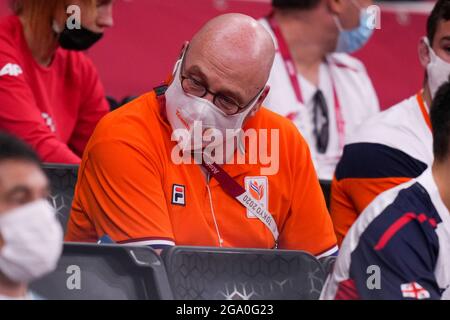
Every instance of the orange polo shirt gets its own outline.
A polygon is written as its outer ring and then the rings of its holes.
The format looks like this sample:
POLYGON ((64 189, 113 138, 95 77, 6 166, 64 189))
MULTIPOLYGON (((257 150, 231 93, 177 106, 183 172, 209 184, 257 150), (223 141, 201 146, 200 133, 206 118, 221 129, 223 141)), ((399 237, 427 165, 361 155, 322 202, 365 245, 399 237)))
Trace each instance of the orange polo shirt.
MULTIPOLYGON (((163 114, 155 92, 151 92, 108 115, 100 122, 87 146, 82 162, 66 237, 66 241, 94 242, 106 234, 118 243, 132 243, 160 248, 169 245, 214 246, 249 248, 274 248, 274 240, 272 234, 261 221, 247 214, 247 209, 225 192, 214 178, 207 180, 198 164, 174 164, 170 155, 177 144, 171 140, 172 129, 163 114)), ((262 177, 260 169, 268 166, 261 164, 226 164, 222 167, 233 179, 249 190, 253 187, 251 194, 264 200, 279 227, 279 248, 305 250, 315 255, 332 254, 337 250, 333 227, 311 159, 308 147, 296 128, 290 121, 263 108, 248 121, 245 128, 262 129, 279 129, 279 169, 278 174, 262 177)))

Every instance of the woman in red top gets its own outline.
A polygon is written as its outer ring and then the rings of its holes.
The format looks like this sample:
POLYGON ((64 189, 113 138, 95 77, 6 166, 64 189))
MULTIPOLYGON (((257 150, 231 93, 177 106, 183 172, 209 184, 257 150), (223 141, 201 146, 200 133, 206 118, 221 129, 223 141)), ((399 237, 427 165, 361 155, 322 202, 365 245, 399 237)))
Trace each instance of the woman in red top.
POLYGON ((113 0, 13 0, 12 5, 15 15, 0 19, 0 130, 14 134, 29 143, 38 153, 44 162, 61 163, 78 163, 88 140, 97 123, 109 110, 103 88, 94 65, 81 51, 87 49, 100 39, 105 29, 113 25, 112 8, 113 0))

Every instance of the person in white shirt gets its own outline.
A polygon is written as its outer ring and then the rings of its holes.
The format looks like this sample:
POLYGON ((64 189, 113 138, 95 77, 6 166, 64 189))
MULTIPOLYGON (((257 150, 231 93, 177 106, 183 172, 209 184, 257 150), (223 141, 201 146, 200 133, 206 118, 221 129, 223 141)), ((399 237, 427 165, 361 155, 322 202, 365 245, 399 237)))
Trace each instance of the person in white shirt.
POLYGON ((397 300, 450 299, 450 132, 450 83, 446 82, 436 92, 431 85, 433 99, 430 111, 434 161, 419 177, 380 194, 362 213, 351 227, 344 240, 332 272, 329 276, 322 290, 321 299, 331 300, 370 299, 397 300))
POLYGON ((274 11, 268 17, 259 20, 273 36, 277 51, 269 82, 271 89, 265 104, 269 109, 289 118, 294 122, 308 143, 319 178, 323 180, 331 180, 336 166, 341 156, 346 137, 363 121, 379 111, 379 102, 363 63, 347 54, 360 49, 368 40, 373 32, 375 18, 367 7, 372 4, 372 0, 273 0, 274 11))
POLYGON ((49 193, 49 182, 40 165, 40 161, 35 152, 22 142, 14 137, 0 133, 0 300, 28 300, 39 299, 36 295, 29 291, 28 284, 52 271, 56 266, 62 250, 63 238, 63 233, 54 210, 46 199, 49 193))
POLYGON ((331 188, 330 211, 339 245, 353 223, 361 213, 377 195, 389 189, 419 176, 432 164, 434 159, 432 147, 433 143, 432 131, 429 113, 429 107, 438 88, 447 81, 450 74, 450 53, 448 49, 450 44, 450 0, 438 0, 427 20, 426 35, 418 42, 418 58, 424 70, 425 77, 422 88, 412 96, 367 120, 346 139, 343 155, 337 166, 331 188))

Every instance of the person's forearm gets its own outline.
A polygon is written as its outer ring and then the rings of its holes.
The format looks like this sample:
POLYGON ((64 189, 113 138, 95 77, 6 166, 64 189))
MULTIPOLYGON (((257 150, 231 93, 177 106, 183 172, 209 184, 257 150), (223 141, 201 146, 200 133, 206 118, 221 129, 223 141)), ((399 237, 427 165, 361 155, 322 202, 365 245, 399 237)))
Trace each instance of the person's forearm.
POLYGON ((80 164, 81 160, 69 147, 62 142, 55 139, 48 139, 45 141, 43 141, 36 144, 30 143, 36 150, 40 157, 43 162, 50 163, 76 164, 80 164))

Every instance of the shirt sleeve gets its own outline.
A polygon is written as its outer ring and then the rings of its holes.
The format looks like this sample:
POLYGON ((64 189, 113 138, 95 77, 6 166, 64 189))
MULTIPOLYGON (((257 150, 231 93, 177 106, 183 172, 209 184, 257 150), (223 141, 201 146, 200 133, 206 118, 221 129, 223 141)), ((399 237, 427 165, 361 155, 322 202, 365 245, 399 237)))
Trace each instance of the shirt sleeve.
POLYGON ((332 182, 331 201, 330 207, 332 219, 339 246, 341 245, 350 228, 364 209, 380 194, 405 182, 409 181, 411 178, 393 177, 388 178, 380 178, 376 179, 364 178, 345 179, 338 181, 335 177, 332 182))
POLYGON ((332 184, 331 203, 331 214, 335 230, 338 238, 338 243, 342 242, 350 227, 361 213, 377 196, 385 191, 410 180, 418 176, 427 168, 426 164, 397 149, 381 144, 380 143, 355 143, 346 145, 344 149, 343 155, 337 166, 332 184))
POLYGON ((289 147, 293 150, 292 154, 293 172, 294 174, 292 183, 293 185, 291 198, 292 203, 288 217, 281 230, 279 244, 282 249, 304 250, 318 257, 323 257, 337 253, 336 239, 331 220, 320 184, 312 162, 309 149, 306 143, 298 132, 294 127, 295 131, 294 140, 298 143, 296 148, 291 145, 289 147))
POLYGON ((67 232, 66 241, 96 241, 107 234, 117 243, 132 243, 151 246, 157 248, 175 244, 174 238, 165 197, 163 192, 161 169, 159 165, 136 147, 120 141, 111 141, 109 142, 99 142, 90 149, 84 160, 80 174, 81 180, 77 185, 75 197, 67 232), (125 169, 127 174, 122 174, 125 169))
POLYGON ((79 163, 80 159, 64 142, 60 141, 56 135, 45 122, 37 105, 31 89, 27 82, 21 65, 13 55, 4 51, 0 51, 0 69, 4 70, 7 65, 21 71, 18 74, 13 72, 11 73, 2 72, 0 76, 0 130, 13 134, 21 138, 31 146, 39 155, 42 161, 46 162, 61 163, 79 163))
POLYGON ((93 132, 97 124, 102 117, 108 113, 109 107, 104 90, 96 70, 90 59, 83 57, 84 61, 82 65, 83 73, 81 86, 83 89, 83 94, 76 124, 72 135, 69 141, 69 145, 79 157, 81 157, 89 139, 93 132))
POLYGON ((350 276, 354 281, 360 299, 383 299, 387 300, 414 299, 440 299, 442 292, 434 275, 439 247, 439 241, 432 225, 426 221, 422 222, 406 213, 394 220, 389 219, 388 223, 376 219, 361 236, 357 247, 351 256, 350 276))

